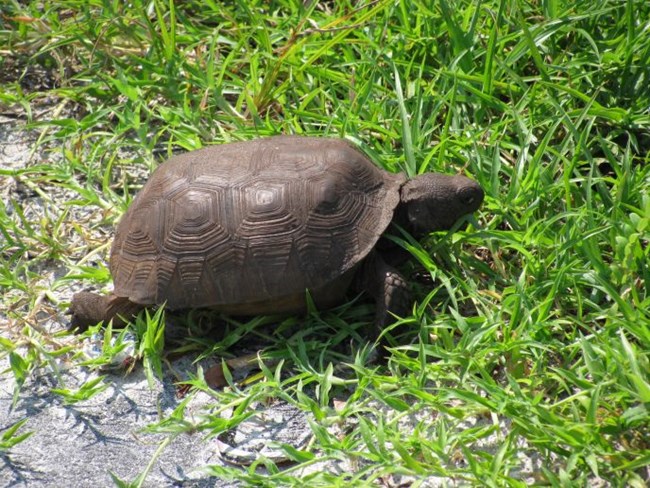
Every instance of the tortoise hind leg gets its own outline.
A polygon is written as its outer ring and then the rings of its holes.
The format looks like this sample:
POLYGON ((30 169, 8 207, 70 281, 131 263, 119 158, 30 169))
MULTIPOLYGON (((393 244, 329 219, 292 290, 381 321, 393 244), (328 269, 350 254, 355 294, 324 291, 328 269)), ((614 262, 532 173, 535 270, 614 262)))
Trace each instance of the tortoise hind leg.
POLYGON ((73 296, 68 313, 71 317, 69 329, 78 329, 83 332, 89 327, 97 324, 102 321, 107 322, 113 319, 113 325, 117 327, 122 327, 135 315, 144 308, 143 306, 132 302, 127 298, 117 296, 112 294, 108 296, 102 296, 94 293, 86 292, 79 292, 73 296))
POLYGON ((373 253, 367 260, 363 272, 364 287, 375 300, 376 304, 375 326, 378 334, 396 321, 395 316, 402 317, 409 315, 411 303, 409 290, 406 282, 402 275, 396 269, 385 262, 377 253, 373 253))

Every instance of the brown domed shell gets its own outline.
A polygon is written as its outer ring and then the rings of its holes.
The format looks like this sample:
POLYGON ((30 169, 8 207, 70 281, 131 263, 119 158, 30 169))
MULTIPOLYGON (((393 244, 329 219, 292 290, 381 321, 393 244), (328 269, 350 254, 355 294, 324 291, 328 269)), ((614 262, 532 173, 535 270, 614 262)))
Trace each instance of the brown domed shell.
POLYGON ((399 189, 405 178, 382 171, 359 151, 343 140, 289 136, 277 137, 210 147, 173 157, 158 168, 134 200, 118 226, 111 254, 110 267, 117 295, 143 305, 167 303, 170 308, 216 307, 272 300, 294 295, 304 297, 305 290, 323 288, 353 268, 368 254, 389 224, 399 200, 399 189))

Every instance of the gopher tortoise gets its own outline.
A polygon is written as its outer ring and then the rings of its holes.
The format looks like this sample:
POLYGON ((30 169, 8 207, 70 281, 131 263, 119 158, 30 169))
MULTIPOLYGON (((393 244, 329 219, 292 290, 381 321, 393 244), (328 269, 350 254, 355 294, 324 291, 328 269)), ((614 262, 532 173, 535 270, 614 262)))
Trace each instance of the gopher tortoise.
POLYGON ((84 291, 73 296, 70 308, 71 327, 83 329, 102 321, 129 319, 144 307, 165 304, 168 309, 211 308, 234 316, 304 312, 307 290, 318 308, 323 309, 342 303, 351 284, 366 291, 376 300, 376 325, 381 328, 391 323, 393 315, 402 316, 410 312, 409 293, 404 279, 376 247, 382 235, 393 222, 416 236, 450 228, 461 217, 478 209, 484 197, 480 185, 465 177, 428 173, 410 179, 383 171, 345 140, 294 136, 278 136, 246 142, 224 144, 174 156, 158 168, 137 195, 118 226, 110 256, 110 270, 114 280, 114 292, 107 297, 84 291))

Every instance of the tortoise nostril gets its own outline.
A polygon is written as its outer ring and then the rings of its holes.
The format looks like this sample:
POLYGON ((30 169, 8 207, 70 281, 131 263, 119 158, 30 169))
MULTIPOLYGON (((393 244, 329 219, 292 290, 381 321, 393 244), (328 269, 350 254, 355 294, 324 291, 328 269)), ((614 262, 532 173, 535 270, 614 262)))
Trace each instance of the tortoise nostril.
POLYGON ((459 196, 461 203, 468 205, 474 202, 476 198, 475 192, 466 190, 461 192, 459 196))
POLYGON ((464 188, 460 191, 458 196, 461 203, 466 206, 473 207, 481 204, 483 197, 483 190, 477 185, 475 184, 464 188))

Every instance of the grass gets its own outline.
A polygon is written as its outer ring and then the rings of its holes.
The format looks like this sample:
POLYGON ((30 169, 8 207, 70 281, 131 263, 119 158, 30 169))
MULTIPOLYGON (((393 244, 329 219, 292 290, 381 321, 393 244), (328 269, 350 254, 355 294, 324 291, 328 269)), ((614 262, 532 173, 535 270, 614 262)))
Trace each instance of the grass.
MULTIPOLYGON (((402 473, 421 481, 433 476, 488 486, 525 486, 518 471, 522 451, 543 460, 534 480, 551 486, 589 485, 599 478, 613 486, 646 486, 650 461, 650 263, 650 4, 640 0, 543 1, 503 0, 324 2, 123 2, 66 0, 46 2, 8 0, 0 9, 0 107, 33 131, 34 163, 21 167, 0 165, 3 199, 0 209, 0 309, 9 321, 0 346, 19 388, 38 367, 56 371, 58 359, 75 355, 70 336, 44 324, 65 324, 62 316, 75 284, 111 288, 106 263, 111 231, 150 170, 174 151, 279 133, 344 136, 358 143, 380 166, 412 175, 425 171, 466 172, 482 184, 487 196, 475 226, 415 243, 403 237, 417 264, 434 284, 414 283, 416 302, 408 336, 398 341, 386 366, 367 367, 363 325, 371 320, 371 308, 356 301, 332 312, 284 319, 272 330, 232 322, 227 337, 219 343, 199 338, 178 348, 199 355, 225 354, 241 337, 258 337, 278 362, 247 387, 208 391, 200 376, 190 383, 236 411, 228 422, 214 413, 192 422, 184 415, 185 402, 150 430, 172 436, 195 429, 214 436, 245 419, 252 401, 280 397, 310 414, 315 440, 308 450, 285 450, 295 464, 284 470, 266 461, 266 471, 218 466, 207 467, 212 474, 257 485, 362 486, 402 473), (356 460, 353 472, 299 474, 317 459, 356 460), (330 426, 346 423, 352 426, 342 437, 333 435, 330 426), (405 430, 399 420, 409 415, 421 415, 413 427, 405 430), (331 365, 350 361, 352 374, 342 374, 331 365), (359 352, 356 360, 341 352, 350 341, 359 352), (482 447, 490 435, 499 439, 496 450, 482 447)), ((158 327, 140 345, 140 354, 158 372, 162 365, 158 327)), ((15 436, 23 421, 5 431, 0 449, 9 449, 27 434, 15 436)), ((78 402, 102 387, 96 384, 62 395, 78 402)))

